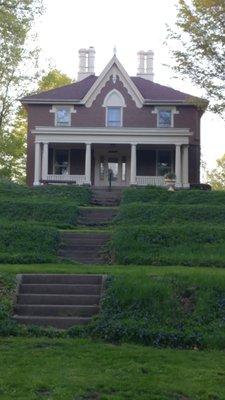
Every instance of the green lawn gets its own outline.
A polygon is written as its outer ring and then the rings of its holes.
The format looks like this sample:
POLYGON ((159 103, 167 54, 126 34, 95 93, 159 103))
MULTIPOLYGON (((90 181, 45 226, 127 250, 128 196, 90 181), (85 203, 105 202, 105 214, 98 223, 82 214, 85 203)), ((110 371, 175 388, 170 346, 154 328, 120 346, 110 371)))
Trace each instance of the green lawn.
POLYGON ((225 399, 224 373, 225 353, 216 351, 207 352, 172 350, 161 350, 132 345, 124 345, 118 346, 81 339, 37 339, 9 338, 0 340, 0 400, 34 400, 38 399, 61 400, 122 400, 126 399, 135 400, 201 400, 214 400, 225 399))

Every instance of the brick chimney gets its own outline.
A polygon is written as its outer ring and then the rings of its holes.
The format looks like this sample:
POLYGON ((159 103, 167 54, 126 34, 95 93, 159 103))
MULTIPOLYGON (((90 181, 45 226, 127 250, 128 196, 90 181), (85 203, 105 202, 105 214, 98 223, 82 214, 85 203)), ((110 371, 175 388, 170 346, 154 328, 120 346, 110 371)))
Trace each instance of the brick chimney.
POLYGON ((79 50, 79 70, 77 79, 78 81, 82 80, 91 75, 95 75, 94 69, 95 57, 95 51, 94 47, 89 47, 89 49, 85 49, 83 48, 79 50))
POLYGON ((138 57, 138 67, 137 76, 148 80, 153 81, 154 76, 153 71, 153 62, 154 52, 150 50, 146 52, 142 50, 137 53, 138 57))

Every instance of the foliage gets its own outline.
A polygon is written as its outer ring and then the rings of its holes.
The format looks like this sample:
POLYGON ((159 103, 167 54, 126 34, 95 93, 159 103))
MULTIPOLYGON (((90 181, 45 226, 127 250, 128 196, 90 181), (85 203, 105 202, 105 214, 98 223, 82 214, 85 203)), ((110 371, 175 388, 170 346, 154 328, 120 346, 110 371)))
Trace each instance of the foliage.
POLYGON ((224 0, 179 0, 178 5, 178 11, 175 29, 169 27, 169 39, 174 45, 172 52, 175 62, 173 69, 179 75, 190 78, 193 83, 204 89, 207 96, 212 102, 211 109, 216 112, 222 114, 225 108, 225 89, 224 80, 225 58, 225 4, 224 0))
POLYGON ((51 70, 44 74, 40 80, 38 84, 38 92, 46 91, 59 87, 71 84, 73 82, 71 78, 57 69, 51 69, 51 70))
POLYGON ((22 222, 14 223, 0 222, 0 263, 26 263, 35 262, 40 263, 54 261, 56 258, 56 253, 59 243, 59 235, 56 229, 32 223, 27 224, 22 222))
POLYGON ((206 179, 215 190, 225 190, 225 153, 221 158, 217 160, 217 164, 216 168, 212 169, 211 171, 207 171, 206 179))
POLYGON ((217 191, 193 190, 180 190, 173 192, 168 191, 167 189, 159 188, 154 188, 150 187, 136 188, 128 188, 123 191, 122 204, 126 204, 134 202, 156 202, 159 204, 163 203, 178 204, 206 204, 223 205, 225 202, 225 195, 224 191, 217 191))

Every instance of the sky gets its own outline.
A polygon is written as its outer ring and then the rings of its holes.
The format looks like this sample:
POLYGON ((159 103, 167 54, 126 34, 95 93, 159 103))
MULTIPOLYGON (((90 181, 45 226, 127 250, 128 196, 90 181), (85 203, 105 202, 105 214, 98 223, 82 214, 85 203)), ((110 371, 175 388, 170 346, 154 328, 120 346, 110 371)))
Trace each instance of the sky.
MULTIPOLYGON (((78 70, 78 49, 94 46, 96 52, 95 65, 95 71, 96 75, 100 74, 113 55, 113 49, 116 45, 118 58, 130 76, 136 75, 137 69, 137 51, 142 50, 154 50, 154 81, 200 97, 203 93, 189 82, 179 79, 174 79, 172 70, 167 66, 171 64, 168 44, 165 43, 166 33, 166 24, 173 25, 176 19, 176 5, 179 0, 116 0, 112 2, 105 0, 43 0, 45 8, 44 14, 35 26, 38 33, 38 44, 41 49, 41 62, 43 67, 47 66, 50 61, 53 66, 72 77, 76 79, 78 70)), ((202 118, 201 126, 202 148, 202 159, 206 164, 208 169, 214 168, 216 164, 216 159, 222 156, 225 152, 225 122, 219 117, 207 111, 202 118)))

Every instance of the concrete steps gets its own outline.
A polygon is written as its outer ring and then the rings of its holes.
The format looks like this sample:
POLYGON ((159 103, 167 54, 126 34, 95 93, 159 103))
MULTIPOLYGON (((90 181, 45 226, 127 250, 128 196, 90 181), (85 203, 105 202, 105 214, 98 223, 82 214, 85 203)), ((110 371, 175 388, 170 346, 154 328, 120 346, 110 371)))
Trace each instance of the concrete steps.
POLYGON ((94 208, 84 208, 80 209, 80 211, 78 219, 78 223, 79 225, 88 226, 103 226, 107 225, 111 223, 114 217, 116 217, 116 216, 118 212, 116 208, 103 208, 101 209, 93 207, 94 208))
POLYGON ((86 324, 90 322, 92 317, 99 312, 100 304, 104 282, 104 276, 100 275, 44 274, 25 274, 20 276, 18 291, 14 308, 14 318, 18 323, 30 325, 51 326, 60 329, 66 329, 74 325, 86 324))
POLYGON ((77 232, 62 232, 61 235, 61 245, 58 254, 60 257, 68 259, 74 261, 87 264, 105 263, 105 261, 103 253, 104 247, 108 240, 110 240, 110 233, 101 232, 87 232, 83 233, 77 232))
POLYGON ((120 203, 122 195, 122 190, 120 189, 112 188, 112 190, 106 189, 102 189, 98 188, 100 189, 92 189, 91 204, 101 206, 109 206, 113 207, 114 206, 118 206, 120 203))

